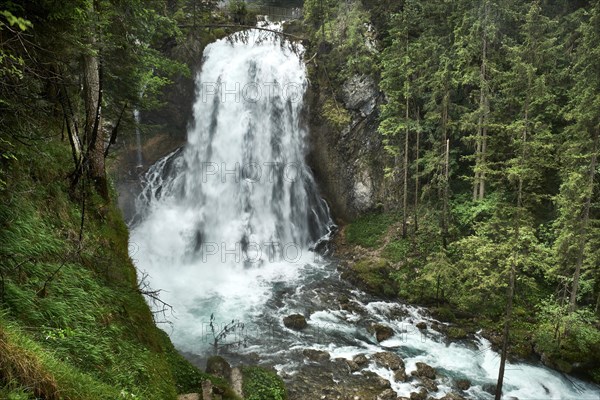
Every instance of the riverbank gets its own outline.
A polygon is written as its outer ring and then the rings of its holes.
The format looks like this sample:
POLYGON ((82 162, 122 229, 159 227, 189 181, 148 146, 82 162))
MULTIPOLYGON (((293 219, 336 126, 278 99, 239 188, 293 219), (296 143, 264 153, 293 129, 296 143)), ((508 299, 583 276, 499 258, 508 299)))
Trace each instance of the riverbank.
MULTIPOLYGON (((432 317, 446 324, 437 324, 435 329, 440 331, 451 341, 474 340, 477 332, 489 341, 493 350, 500 351, 502 343, 503 316, 494 309, 469 308, 452 301, 452 295, 435 279, 423 275, 423 265, 433 257, 428 251, 427 233, 415 235, 411 240, 401 238, 401 223, 396 215, 389 213, 365 215, 355 221, 342 227, 334 239, 335 256, 339 259, 338 269, 342 278, 364 291, 394 301, 406 302, 425 307, 432 317)), ((537 314, 518 308, 511 325, 509 359, 516 362, 522 361, 531 362, 541 361, 545 366, 597 383, 599 362, 595 353, 588 354, 567 345, 554 352, 547 351, 544 347, 544 337, 539 335, 539 321, 537 314)))

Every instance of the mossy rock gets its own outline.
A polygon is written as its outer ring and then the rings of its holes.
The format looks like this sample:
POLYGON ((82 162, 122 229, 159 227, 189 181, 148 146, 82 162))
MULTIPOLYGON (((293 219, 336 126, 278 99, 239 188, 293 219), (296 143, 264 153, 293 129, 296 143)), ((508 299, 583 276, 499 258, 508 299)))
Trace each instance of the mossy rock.
POLYGON ((438 320, 442 322, 451 322, 451 323, 456 321, 456 317, 453 311, 448 307, 436 307, 438 308, 433 308, 431 311, 432 316, 438 320))
POLYGON ((231 366, 223 357, 214 355, 208 358, 206 368, 206 372, 208 373, 224 379, 229 379, 231 372, 231 366))
POLYGON ((450 327, 447 332, 447 335, 450 339, 455 340, 462 340, 467 338, 468 336, 467 332, 463 329, 458 327, 450 327))

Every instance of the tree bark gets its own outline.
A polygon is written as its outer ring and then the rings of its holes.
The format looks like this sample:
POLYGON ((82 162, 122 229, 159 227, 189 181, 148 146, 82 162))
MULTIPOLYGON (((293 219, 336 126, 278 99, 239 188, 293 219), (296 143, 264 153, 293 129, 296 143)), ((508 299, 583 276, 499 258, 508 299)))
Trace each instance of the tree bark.
POLYGON ((418 217, 419 195, 419 188, 420 184, 419 179, 419 163, 420 139, 420 121, 419 110, 417 106, 417 111, 416 115, 417 121, 416 140, 415 159, 415 181, 414 204, 414 232, 416 233, 418 230, 418 217))
POLYGON ((594 189, 594 182, 597 163, 597 158, 598 144, 600 133, 600 128, 595 128, 593 142, 593 146, 589 170, 588 183, 588 191, 583 208, 582 219, 579 232, 579 245, 576 265, 574 273, 569 304, 569 312, 573 312, 576 308, 577 296, 581 271, 583 264, 585 252, 586 239, 590 216, 590 211, 594 189))
POLYGON ((484 3, 484 18, 482 26, 482 59, 480 69, 480 91, 479 110, 475 164, 475 173, 473 189, 473 201, 484 199, 485 189, 485 174, 484 167, 486 159, 487 143, 487 121, 489 110, 489 102, 487 90, 487 59, 488 43, 485 29, 488 19, 488 2, 484 3))
MULTIPOLYGON (((85 161, 87 162, 87 172, 89 176, 94 183, 100 195, 107 201, 109 197, 105 171, 104 152, 105 141, 104 132, 102 128, 102 66, 98 56, 92 53, 88 53, 83 56, 83 91, 86 119, 85 123, 84 140, 86 147, 85 161)), ((90 35, 90 44, 92 49, 98 49, 96 34, 93 29, 90 35)), ((95 14, 99 12, 96 2, 93 2, 91 12, 95 14)))

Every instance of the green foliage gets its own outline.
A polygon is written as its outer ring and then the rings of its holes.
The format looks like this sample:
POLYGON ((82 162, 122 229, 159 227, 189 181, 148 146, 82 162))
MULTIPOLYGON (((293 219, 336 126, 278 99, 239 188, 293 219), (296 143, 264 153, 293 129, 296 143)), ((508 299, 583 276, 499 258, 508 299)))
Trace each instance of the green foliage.
POLYGON ((321 115, 324 119, 328 121, 331 126, 339 130, 341 130, 349 125, 351 118, 347 110, 333 100, 331 99, 326 99, 322 106, 321 115))
POLYGON ((242 367, 243 381, 243 388, 244 398, 247 400, 283 400, 287 399, 287 395, 284 384, 278 376, 275 371, 268 370, 260 367, 242 367))
POLYGON ((346 231, 346 238, 349 243, 359 245, 363 247, 371 248, 381 246, 384 236, 394 221, 394 215, 383 213, 372 213, 360 217, 347 226, 346 231))

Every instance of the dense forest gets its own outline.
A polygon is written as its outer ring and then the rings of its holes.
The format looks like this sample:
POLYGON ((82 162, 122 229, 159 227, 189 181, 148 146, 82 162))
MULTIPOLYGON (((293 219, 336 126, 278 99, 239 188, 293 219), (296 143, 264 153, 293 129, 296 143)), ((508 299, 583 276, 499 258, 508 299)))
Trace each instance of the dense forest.
MULTIPOLYGON (((377 251, 379 260, 364 258, 355 269, 380 292, 419 302, 491 319, 493 330, 512 334, 512 351, 527 355, 533 347, 551 363, 570 372, 572 363, 585 362, 587 372, 599 379, 598 361, 600 301, 600 234, 598 200, 598 149, 600 130, 600 3, 596 1, 401 1, 364 1, 360 2, 306 1, 304 17, 311 31, 311 48, 319 51, 320 65, 312 66, 315 83, 335 88, 355 74, 374 75, 385 98, 380 108, 378 133, 383 136, 386 186, 385 212, 366 215, 347 226, 347 242, 377 251), (380 286, 372 269, 365 273, 365 264, 377 262, 396 284, 380 286)), ((345 110, 335 107, 341 92, 334 90, 323 103, 321 113, 331 126, 343 127, 351 119, 345 110)))
MULTIPOLYGON (((342 225, 336 241, 339 259, 350 266, 346 274, 361 287, 382 297, 426 305, 437 319, 455 324, 447 334, 460 339, 481 329, 502 352, 502 359, 540 356, 547 366, 600 382, 600 159, 600 1, 434 0, 305 0, 303 21, 286 29, 304 39, 311 91, 318 93, 318 107, 311 109, 328 129, 342 132, 352 121, 351 113, 343 107, 341 88, 352 76, 371 76, 380 94, 376 135, 383 147, 369 157, 381 167, 386 192, 377 206, 342 225)), ((154 322, 164 322, 164 314, 151 312, 143 299, 154 298, 164 313, 170 308, 135 270, 128 253, 128 231, 115 204, 116 190, 106 171, 114 159, 113 151, 136 126, 133 110, 150 111, 164 107, 164 93, 175 80, 191 78, 190 43, 208 43, 257 21, 242 1, 232 1, 225 12, 217 10, 217 1, 183 0, 81 0, 67 1, 1 1, 0 7, 0 398, 92 399, 117 398, 166 399, 197 390, 209 379, 226 398, 237 398, 224 381, 197 370, 182 357, 154 322)), ((279 389, 279 381, 260 369, 258 382, 249 381, 258 393, 271 391, 260 382, 267 380, 279 389)))

